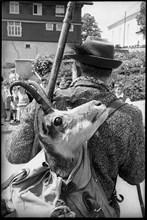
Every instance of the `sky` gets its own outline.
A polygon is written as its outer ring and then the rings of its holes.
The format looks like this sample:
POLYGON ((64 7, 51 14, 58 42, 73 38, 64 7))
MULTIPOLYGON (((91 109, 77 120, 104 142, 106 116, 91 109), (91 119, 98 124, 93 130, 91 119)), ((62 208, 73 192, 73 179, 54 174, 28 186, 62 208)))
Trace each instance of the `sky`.
POLYGON ((92 17, 93 15, 95 19, 98 24, 98 26, 102 31, 101 35, 102 35, 103 38, 107 37, 107 26, 111 25, 112 24, 118 19, 124 18, 125 14, 125 10, 127 15, 128 14, 132 12, 137 8, 139 8, 141 1, 92 1, 93 3, 93 5, 84 5, 82 9, 82 16, 87 13, 91 14, 92 17))

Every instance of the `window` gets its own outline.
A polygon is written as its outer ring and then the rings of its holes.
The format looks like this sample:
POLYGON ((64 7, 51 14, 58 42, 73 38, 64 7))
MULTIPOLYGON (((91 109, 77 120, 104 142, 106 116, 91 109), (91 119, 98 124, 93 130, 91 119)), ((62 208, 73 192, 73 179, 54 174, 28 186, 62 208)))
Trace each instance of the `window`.
POLYGON ((131 43, 129 42, 130 38, 129 40, 130 32, 130 24, 127 24, 127 44, 131 43))
POLYGON ((47 24, 46 22, 46 30, 53 30, 53 24, 48 22, 47 24))
POLYGON ((62 5, 56 5, 55 11, 55 15, 59 17, 63 17, 65 14, 65 7, 62 5))
MULTIPOLYGON (((61 31, 62 27, 62 23, 58 23, 57 25, 56 23, 56 29, 57 31, 61 31)), ((74 25, 71 24, 71 26, 69 30, 71 32, 73 32, 74 25)))
POLYGON ((73 32, 74 28, 74 25, 71 24, 69 31, 72 32, 73 32))
POLYGON ((10 2, 9 7, 9 12, 12 14, 19 14, 19 2, 10 2))
POLYGON ((25 44, 25 48, 28 49, 26 48, 30 48, 30 44, 25 44))
POLYGON ((12 36, 21 37, 22 35, 22 31, 21 22, 12 21, 8 21, 7 24, 7 32, 8 36, 12 36))
POLYGON ((34 3, 33 6, 33 15, 42 15, 42 4, 34 3))
POLYGON ((57 31, 61 31, 62 27, 62 23, 58 23, 57 25, 56 23, 56 29, 57 31))
POLYGON ((121 26, 119 29, 119 44, 121 44, 121 35, 122 37, 121 30, 121 26))

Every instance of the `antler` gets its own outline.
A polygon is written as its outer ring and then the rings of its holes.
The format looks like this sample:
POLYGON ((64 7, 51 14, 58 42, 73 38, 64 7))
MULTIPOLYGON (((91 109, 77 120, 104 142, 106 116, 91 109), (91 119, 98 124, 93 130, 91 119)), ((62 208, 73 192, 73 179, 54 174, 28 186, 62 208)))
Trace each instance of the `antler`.
POLYGON ((32 96, 36 101, 37 103, 41 105, 43 110, 45 114, 47 114, 54 111, 51 106, 51 104, 46 94, 40 86, 36 83, 32 81, 28 81, 28 83, 20 81, 17 81, 13 82, 10 86, 10 92, 12 95, 12 88, 15 86, 20 86, 27 90, 32 96))

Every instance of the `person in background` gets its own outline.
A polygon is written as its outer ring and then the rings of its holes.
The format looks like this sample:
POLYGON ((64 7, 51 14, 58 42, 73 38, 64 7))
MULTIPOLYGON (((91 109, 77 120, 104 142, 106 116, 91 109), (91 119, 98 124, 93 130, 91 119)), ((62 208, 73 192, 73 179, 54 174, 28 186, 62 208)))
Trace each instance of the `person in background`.
POLYGON ((61 80, 59 86, 60 89, 64 89, 67 88, 66 81, 65 77, 61 77, 61 80))
POLYGON ((12 90, 11 103, 11 110, 13 117, 13 122, 12 120, 10 124, 14 124, 17 123, 17 105, 19 100, 18 93, 18 88, 16 85, 15 88, 14 86, 12 90))
POLYGON ((21 121, 21 117, 22 117, 26 108, 29 103, 29 98, 27 94, 26 93, 25 89, 23 87, 19 87, 18 96, 17 112, 17 122, 20 122, 21 121))
POLYGON ((72 81, 75 81, 77 77, 80 77, 81 76, 81 72, 79 67, 77 66, 76 65, 76 61, 73 61, 72 68, 72 81))
POLYGON ((5 106, 3 94, 3 82, 4 80, 2 76, 1 77, 1 90, 2 88, 1 95, 1 125, 4 125, 4 119, 5 119, 7 115, 6 116, 5 106))
POLYGON ((11 101, 10 86, 10 82, 9 84, 8 80, 5 80, 3 84, 3 89, 2 93, 4 104, 5 111, 6 115, 5 121, 10 121, 11 119, 11 114, 10 110, 11 106, 10 107, 11 101))
POLYGON ((15 81, 19 80, 20 77, 19 76, 16 72, 16 70, 17 69, 13 68, 12 67, 11 72, 9 76, 9 82, 10 84, 15 81))
POLYGON ((124 102, 129 103, 127 104, 131 104, 131 102, 130 98, 125 95, 124 92, 124 86, 121 82, 117 82, 114 87, 114 91, 117 98, 118 98, 124 102))
POLYGON ((45 91, 46 91, 47 83, 48 85, 48 80, 46 78, 42 78, 42 80, 40 81, 42 81, 40 85, 44 90, 45 91))

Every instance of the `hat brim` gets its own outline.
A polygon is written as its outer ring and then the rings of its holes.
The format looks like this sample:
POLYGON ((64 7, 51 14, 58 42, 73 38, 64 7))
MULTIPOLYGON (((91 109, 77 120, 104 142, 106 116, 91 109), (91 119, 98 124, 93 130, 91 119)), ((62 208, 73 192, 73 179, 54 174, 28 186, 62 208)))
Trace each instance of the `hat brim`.
POLYGON ((72 55, 67 55, 71 58, 85 64, 90 64, 88 65, 99 67, 111 69, 119 67, 122 63, 123 62, 118 60, 112 59, 103 58, 91 55, 82 55, 74 54, 72 55))

